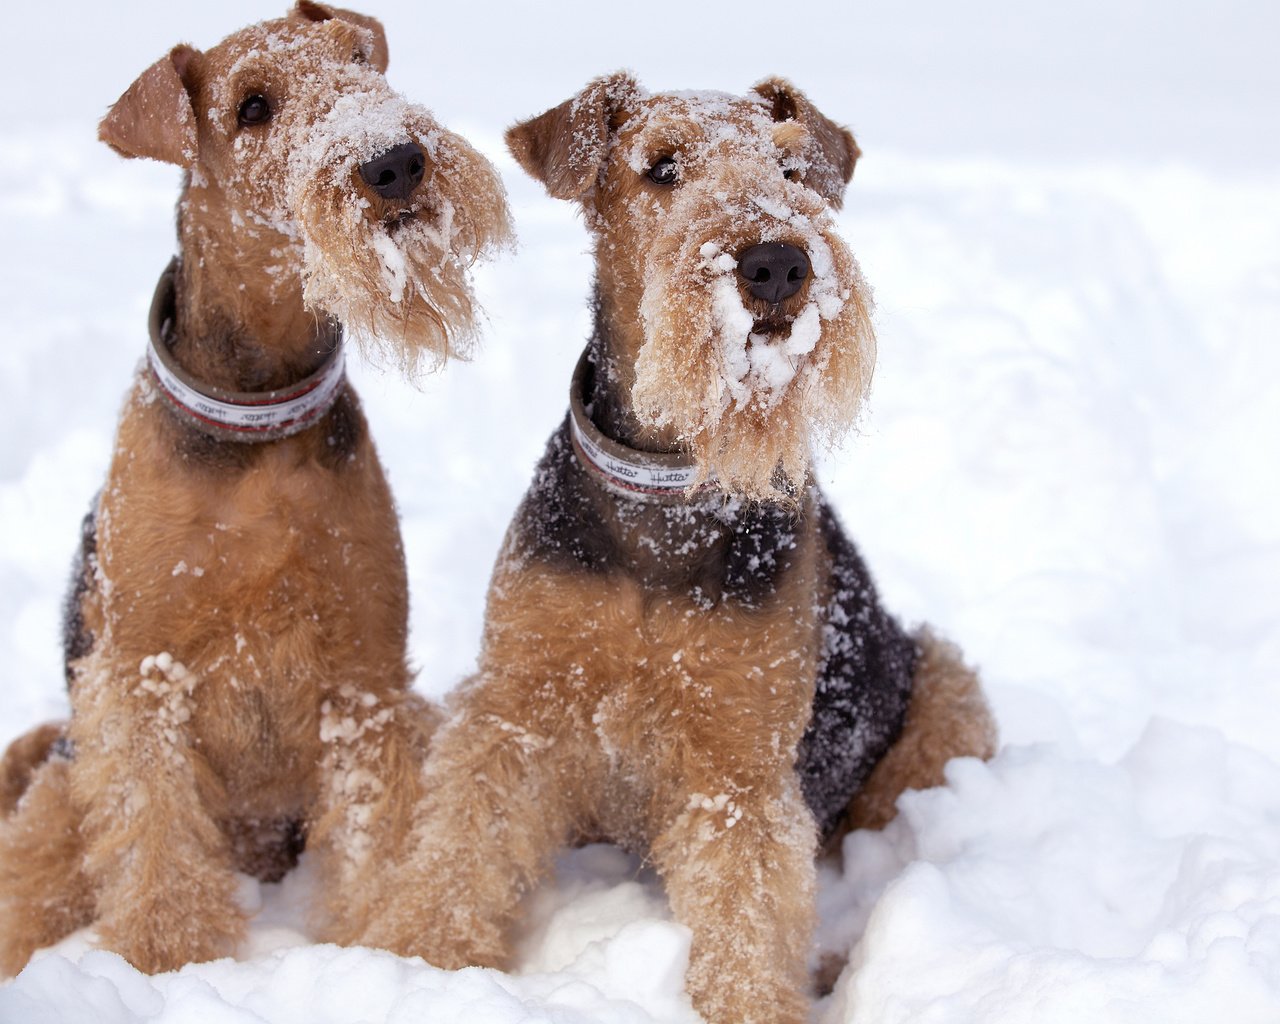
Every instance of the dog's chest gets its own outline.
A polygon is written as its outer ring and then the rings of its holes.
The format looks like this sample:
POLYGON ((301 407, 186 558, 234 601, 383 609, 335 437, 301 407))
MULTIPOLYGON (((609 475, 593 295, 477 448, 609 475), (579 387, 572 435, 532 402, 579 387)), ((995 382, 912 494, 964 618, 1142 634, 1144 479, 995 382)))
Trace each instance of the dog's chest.
POLYGON ((314 761, 321 688, 353 653, 334 643, 325 626, 339 619, 349 601, 342 578, 331 567, 341 559, 340 536, 289 526, 289 508, 255 517, 250 537, 243 522, 218 522, 202 534, 192 530, 162 585, 152 594, 152 609, 160 610, 155 645, 171 653, 191 673, 188 734, 196 751, 233 794, 237 803, 254 797, 275 778, 299 778, 298 761, 314 761))
POLYGON ((316 496, 294 493, 306 487, 286 473, 270 481, 271 471, 265 467, 246 476, 230 494, 175 482, 168 489, 166 510, 148 506, 131 490, 105 507, 99 546, 99 560, 110 608, 117 614, 116 626, 127 628, 130 619, 153 635, 169 635, 186 650, 217 638, 219 659, 240 665, 243 673, 261 672, 265 666, 242 653, 253 637, 313 630, 306 622, 325 618, 355 597, 348 593, 358 539, 316 496))
POLYGON ((710 608, 690 600, 649 594, 632 616, 620 616, 619 628, 591 638, 604 663, 597 666, 593 725, 606 751, 644 751, 658 737, 680 743, 741 743, 761 754, 773 754, 794 743, 797 728, 803 724, 812 692, 816 645, 813 619, 781 598, 765 612, 723 599, 710 608))
POLYGON ((482 676, 486 681, 480 704, 541 734, 568 732, 594 740, 589 744, 609 772, 642 780, 670 775, 661 765, 693 757, 729 765, 790 765, 811 705, 820 638, 806 572, 801 572, 762 609, 725 597, 710 603, 683 593, 651 590, 622 573, 584 575, 527 567, 509 577, 498 579, 492 592, 482 676))
POLYGON ((117 457, 99 509, 97 585, 103 608, 105 647, 124 675, 149 656, 165 655, 184 667, 180 717, 194 748, 229 789, 251 792, 281 774, 297 778, 296 765, 313 765, 318 756, 320 708, 329 692, 345 683, 375 677, 386 687, 402 684, 406 607, 402 554, 393 511, 377 462, 367 451, 341 472, 326 468, 283 444, 235 475, 178 470, 155 459, 117 457))

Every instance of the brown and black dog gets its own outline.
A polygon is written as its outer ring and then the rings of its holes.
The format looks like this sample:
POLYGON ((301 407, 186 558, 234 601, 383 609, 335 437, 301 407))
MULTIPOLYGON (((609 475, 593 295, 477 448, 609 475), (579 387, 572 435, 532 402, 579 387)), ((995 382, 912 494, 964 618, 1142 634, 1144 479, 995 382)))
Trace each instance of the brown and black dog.
POLYGON ((451 715, 433 740, 414 848, 389 883, 365 940, 448 967, 504 963, 519 901, 564 843, 587 838, 611 839, 652 859, 665 882, 676 917, 694 931, 688 986, 696 1007, 713 1024, 804 1022, 818 845, 849 826, 883 824, 903 788, 935 785, 952 756, 992 754, 995 730, 979 685, 953 648, 925 630, 909 635, 880 604, 870 575, 807 469, 814 438, 837 436, 852 421, 871 377, 875 348, 865 287, 828 211, 838 205, 859 153, 853 139, 785 81, 767 80, 745 98, 715 93, 649 95, 620 73, 507 132, 518 162, 556 197, 579 203, 596 244, 596 328, 572 383, 569 417, 552 438, 508 533, 492 579, 479 670, 455 695, 451 715))
POLYGON ((504 191, 489 162, 386 84, 386 35, 375 19, 301 0, 285 17, 241 30, 206 52, 179 45, 143 73, 101 122, 100 137, 124 156, 167 160, 186 171, 178 212, 179 254, 155 293, 148 356, 124 405, 106 483, 89 518, 67 617, 67 666, 72 714, 67 732, 44 726, 15 743, 1 765, 5 817, 0 823, 0 973, 15 974, 36 950, 93 921, 103 944, 148 972, 229 954, 245 928, 234 871, 277 872, 302 833, 321 871, 319 936, 341 942, 362 928, 376 870, 371 855, 390 856, 409 827, 435 710, 409 691, 406 572, 394 505, 355 393, 342 372, 342 335, 385 348, 404 367, 463 350, 475 328, 468 266, 509 236, 504 191))

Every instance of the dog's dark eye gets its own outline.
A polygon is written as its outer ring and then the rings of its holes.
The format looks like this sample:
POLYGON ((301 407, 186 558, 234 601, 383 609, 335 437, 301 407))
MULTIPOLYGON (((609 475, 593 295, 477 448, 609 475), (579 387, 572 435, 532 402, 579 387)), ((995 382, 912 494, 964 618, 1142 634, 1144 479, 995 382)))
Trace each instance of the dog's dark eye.
POLYGON ((241 104, 238 111, 238 122, 241 127, 249 127, 264 124, 272 117, 272 111, 268 100, 260 94, 255 94, 244 100, 241 104))
POLYGON ((678 167, 673 157, 662 157, 653 164, 647 173, 648 178, 656 184, 663 185, 671 185, 675 183, 678 177, 678 167))
POLYGON ((783 170, 783 177, 789 181, 794 181, 798 179, 799 173, 797 169, 793 168, 788 168, 783 170))
POLYGON ((356 47, 353 51, 351 59, 353 63, 362 65, 368 63, 368 57, 362 48, 356 47))

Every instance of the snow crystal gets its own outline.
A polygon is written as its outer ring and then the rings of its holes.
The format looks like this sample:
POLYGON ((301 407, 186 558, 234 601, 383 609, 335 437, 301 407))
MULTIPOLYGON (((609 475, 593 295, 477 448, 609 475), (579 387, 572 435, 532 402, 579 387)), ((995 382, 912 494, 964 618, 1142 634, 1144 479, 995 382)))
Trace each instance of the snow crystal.
POLYGON ((699 793, 692 793, 689 799, 687 809, 693 811, 702 811, 712 814, 723 815, 723 824, 725 828, 732 828, 742 819, 743 810, 732 798, 729 794, 719 793, 714 796, 709 796, 699 793))
POLYGON ((370 240, 381 262, 382 284, 390 301, 398 304, 404 300, 406 287, 408 283, 408 273, 405 255, 386 230, 376 230, 371 233, 370 240))
POLYGON ((384 708, 371 715, 362 715, 358 717, 352 714, 336 711, 331 701, 324 701, 321 706, 320 738, 323 743, 335 743, 352 744, 371 731, 378 731, 392 719, 394 712, 390 707, 384 708))
POLYGON ((156 731, 164 740, 173 757, 179 757, 177 750, 182 737, 181 729, 192 717, 191 699, 198 681, 197 677, 167 651, 144 657, 139 664, 139 678, 133 689, 134 695, 158 698, 152 705, 156 731))

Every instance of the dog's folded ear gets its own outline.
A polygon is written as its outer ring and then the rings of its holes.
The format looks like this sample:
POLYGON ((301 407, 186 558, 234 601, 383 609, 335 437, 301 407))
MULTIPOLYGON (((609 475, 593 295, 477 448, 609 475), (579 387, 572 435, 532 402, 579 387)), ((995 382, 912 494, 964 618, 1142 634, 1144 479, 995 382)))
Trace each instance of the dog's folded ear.
POLYGON ((798 89, 782 78, 771 77, 755 85, 753 90, 771 104, 773 120, 780 122, 794 120, 806 129, 811 139, 804 155, 810 165, 805 174, 805 183, 838 208, 841 204, 846 186, 852 177, 857 159, 861 154, 852 134, 823 115, 798 89))
POLYGON ((389 52, 385 30, 381 22, 374 18, 360 13, 307 0, 298 0, 289 16, 315 22, 323 22, 333 19, 353 25, 370 33, 369 51, 363 55, 367 62, 385 74, 389 61, 389 52))
POLYGON ((198 50, 180 44, 146 70, 124 93, 99 124, 98 137, 118 153, 127 157, 145 157, 189 168, 197 157, 196 117, 183 78, 198 50))
POLYGON ((593 187, 606 160, 613 117, 628 103, 639 95, 640 89, 631 73, 622 71, 594 80, 575 96, 546 112, 508 128, 505 137, 509 150, 524 170, 544 185, 551 196, 560 199, 579 199, 593 187))

